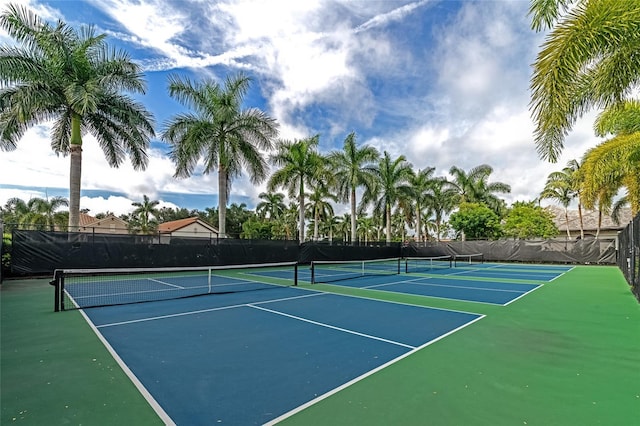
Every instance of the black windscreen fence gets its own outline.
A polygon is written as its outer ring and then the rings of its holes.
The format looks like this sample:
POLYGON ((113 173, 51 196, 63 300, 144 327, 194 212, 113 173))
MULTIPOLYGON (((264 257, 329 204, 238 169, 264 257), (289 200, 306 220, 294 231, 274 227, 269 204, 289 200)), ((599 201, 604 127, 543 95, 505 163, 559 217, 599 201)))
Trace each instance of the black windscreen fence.
POLYGON ((338 241, 328 242, 307 242, 301 245, 297 241, 190 238, 173 238, 167 241, 154 236, 56 232, 25 230, 13 230, 9 273, 13 276, 51 275, 55 269, 84 268, 190 267, 281 262, 297 262, 308 265, 313 261, 329 261, 383 259, 402 257, 426 257, 464 255, 482 253, 485 262, 498 261, 544 263, 587 264, 619 264, 637 286, 638 275, 637 246, 639 227, 635 218, 635 235, 632 228, 623 232, 633 248, 620 249, 620 253, 631 253, 635 249, 634 255, 616 256, 616 239, 556 240, 520 240, 435 242, 415 244, 376 242, 351 244, 338 241))
POLYGON ((619 255, 617 261, 618 265, 630 286, 636 298, 640 301, 640 213, 632 220, 626 228, 619 233, 619 255))

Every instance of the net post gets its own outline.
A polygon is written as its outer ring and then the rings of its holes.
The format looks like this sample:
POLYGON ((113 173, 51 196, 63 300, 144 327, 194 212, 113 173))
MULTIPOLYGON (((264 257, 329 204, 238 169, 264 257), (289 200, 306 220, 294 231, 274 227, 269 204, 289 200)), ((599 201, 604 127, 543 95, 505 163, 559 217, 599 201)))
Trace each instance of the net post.
POLYGON ((399 275, 401 272, 401 258, 398 258, 397 261, 397 274, 399 275))
POLYGON ((311 273, 310 284, 315 284, 315 266, 313 260, 310 265, 311 273))
POLYGON ((298 284, 298 263, 297 261, 294 265, 294 286, 297 286, 298 284))
POLYGON ((208 268, 208 275, 207 279, 208 285, 208 293, 210 294, 212 291, 212 268, 208 268))
POLYGON ((61 271, 55 270, 53 279, 48 283, 53 286, 54 286, 54 312, 58 312, 61 310, 60 295, 61 295, 60 288, 60 284, 59 284, 61 277, 58 273, 61 271))

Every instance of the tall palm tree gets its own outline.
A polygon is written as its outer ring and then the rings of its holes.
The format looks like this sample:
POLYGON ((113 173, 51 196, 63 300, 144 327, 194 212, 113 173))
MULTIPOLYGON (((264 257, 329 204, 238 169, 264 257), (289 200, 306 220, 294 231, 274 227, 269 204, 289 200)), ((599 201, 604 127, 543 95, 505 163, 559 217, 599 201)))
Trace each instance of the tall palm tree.
POLYGON ((287 187, 289 197, 298 199, 299 217, 299 241, 304 243, 305 195, 305 185, 313 185, 318 183, 324 171, 325 162, 323 158, 317 151, 319 136, 317 135, 306 139, 291 141, 281 140, 276 143, 276 152, 269 157, 274 166, 279 167, 271 176, 268 182, 268 190, 273 191, 279 187, 287 187))
POLYGON ((401 198, 408 197, 410 190, 409 181, 412 171, 412 167, 403 155, 393 160, 387 151, 385 151, 382 158, 374 172, 376 179, 374 183, 370 189, 364 193, 362 203, 364 205, 373 205, 375 215, 383 216, 385 218, 386 232, 386 239, 387 243, 391 242, 391 213, 392 209, 401 198))
POLYGON ((429 207, 430 200, 433 193, 432 190, 435 178, 432 176, 435 171, 435 167, 428 167, 414 173, 412 172, 409 182, 410 188, 410 196, 415 208, 416 235, 417 241, 423 241, 422 224, 422 217, 425 209, 429 207))
POLYGON ((266 178, 268 169, 267 164, 260 151, 271 149, 273 141, 278 135, 278 126, 275 120, 257 108, 242 109, 242 104, 252 79, 242 74, 225 78, 224 87, 209 79, 197 82, 175 75, 169 77, 169 95, 195 112, 174 115, 165 125, 161 137, 172 145, 169 155, 176 166, 175 177, 189 177, 195 170, 200 158, 204 158, 204 168, 203 173, 208 174, 216 169, 218 173, 218 231, 223 238, 226 233, 226 205, 233 178, 240 176, 243 168, 248 169, 251 182, 255 184, 262 182, 266 178))
POLYGON ((358 148, 356 144, 356 134, 352 131, 345 139, 342 151, 335 151, 330 153, 328 157, 332 165, 332 169, 337 183, 338 194, 340 201, 350 201, 351 223, 351 241, 356 241, 356 209, 357 205, 356 190, 360 187, 365 187, 365 191, 370 189, 374 178, 376 162, 379 160, 379 152, 373 147, 366 145, 358 148))
POLYGON ((538 31, 551 29, 536 59, 531 80, 531 108, 536 127, 535 141, 540 158, 556 162, 563 148, 565 135, 570 131, 577 119, 592 108, 615 108, 636 88, 640 75, 640 62, 637 57, 640 34, 637 27, 640 20, 640 9, 636 1, 604 0, 532 0, 530 10, 533 29, 538 31))
POLYGON ((270 220, 273 220, 279 217, 286 210, 286 206, 284 202, 285 195, 283 193, 265 192, 261 192, 258 197, 262 200, 256 206, 256 213, 262 218, 266 218, 270 220))
POLYGON ((159 216, 159 210, 157 208, 159 201, 155 200, 151 201, 147 195, 143 195, 143 202, 133 202, 132 205, 137 208, 132 212, 132 216, 136 219, 135 222, 138 225, 135 230, 144 234, 148 234, 153 232, 157 226, 157 221, 153 221, 159 216))
POLYGON ((111 48, 105 43, 106 34, 97 35, 93 27, 84 27, 78 32, 60 20, 54 27, 44 22, 25 7, 9 5, 0 17, 0 27, 18 42, 19 46, 0 46, 0 150, 13 150, 28 128, 35 125, 52 121, 51 146, 56 153, 70 156, 69 227, 75 231, 79 224, 83 134, 90 133, 97 139, 110 166, 118 168, 128 153, 135 169, 145 169, 148 161, 146 150, 154 133, 151 115, 146 109, 123 92, 145 93, 145 85, 139 66, 133 62, 126 53, 111 48))

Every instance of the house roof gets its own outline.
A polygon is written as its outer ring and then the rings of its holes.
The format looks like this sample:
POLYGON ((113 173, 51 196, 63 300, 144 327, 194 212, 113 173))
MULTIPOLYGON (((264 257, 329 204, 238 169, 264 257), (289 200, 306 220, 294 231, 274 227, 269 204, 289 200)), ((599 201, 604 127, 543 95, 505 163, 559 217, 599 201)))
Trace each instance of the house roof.
POLYGON ((166 222, 159 224, 157 230, 161 233, 171 233, 190 225, 196 223, 209 229, 211 232, 218 233, 217 229, 197 217, 192 217, 190 218, 181 219, 173 221, 166 222))
MULTIPOLYGON (((610 215, 603 214, 600 230, 622 230, 632 219, 631 208, 623 208, 620 215, 620 223, 616 224, 613 220, 610 215)), ((583 219, 582 220, 584 231, 591 231, 595 232, 598 228, 599 211, 595 210, 589 210, 583 209, 582 212, 583 219)), ((561 232, 566 232, 567 228, 567 222, 564 209, 557 206, 549 206, 545 208, 550 211, 554 217, 554 222, 561 232)), ((569 231, 580 231, 580 225, 579 210, 568 210, 569 226, 568 224, 569 231)))
POLYGON ((112 221, 121 223, 127 225, 126 221, 112 214, 110 214, 100 219, 96 218, 84 213, 80 213, 80 226, 85 227, 97 227, 104 226, 106 222, 112 221))

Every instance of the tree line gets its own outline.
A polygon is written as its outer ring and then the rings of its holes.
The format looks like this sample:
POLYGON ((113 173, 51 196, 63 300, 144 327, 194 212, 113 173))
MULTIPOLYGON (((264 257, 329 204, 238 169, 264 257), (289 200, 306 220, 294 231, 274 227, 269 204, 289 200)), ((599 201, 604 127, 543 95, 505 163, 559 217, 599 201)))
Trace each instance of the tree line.
MULTIPOLYGON (((477 222, 460 218, 469 212, 485 217, 483 236, 496 237, 507 231, 500 229, 508 210, 497 194, 509 192, 509 185, 487 181, 493 168, 483 164, 467 172, 454 166, 450 170, 453 180, 433 177, 434 168, 415 170, 403 155, 394 158, 387 152, 380 153, 371 146, 357 146, 355 132, 348 135, 341 150, 324 155, 318 152, 319 134, 298 140, 278 139, 278 122, 263 111, 242 106, 252 80, 243 73, 227 77, 222 84, 207 78, 197 82, 176 74, 168 78, 168 93, 188 110, 173 116, 160 126, 159 137, 170 146, 169 155, 176 167, 175 177, 189 177, 203 160, 205 173, 218 172, 217 226, 223 237, 227 232, 227 202, 234 179, 246 171, 254 184, 267 181, 268 191, 275 197, 282 188, 296 205, 297 230, 287 225, 287 233, 305 241, 305 223, 313 223, 313 239, 320 236, 323 220, 329 217, 327 200, 349 203, 350 241, 356 241, 358 229, 369 227, 365 220, 371 210, 371 227, 383 228, 386 242, 398 237, 394 232, 394 221, 413 227, 418 240, 425 240, 432 215, 436 239, 440 238, 443 220, 451 211, 449 225, 463 236, 477 233, 464 227, 477 222), (275 170, 268 176, 269 164, 275 170)), ((12 151, 30 126, 54 120, 50 138, 55 152, 70 156, 69 229, 78 229, 83 135, 90 133, 97 139, 110 166, 117 167, 128 157, 136 170, 146 169, 149 143, 156 134, 152 113, 126 93, 145 93, 144 75, 126 52, 108 47, 105 34, 97 34, 91 25, 78 31, 61 21, 51 26, 25 7, 9 4, 0 16, 0 26, 17 42, 16 46, 0 45, 0 149, 12 151)), ((533 0, 531 10, 533 29, 552 29, 535 64, 531 85, 536 144, 541 157, 555 162, 563 146, 563 139, 577 118, 592 106, 606 106, 596 123, 596 134, 613 137, 584 154, 579 173, 573 174, 570 192, 550 176, 542 197, 559 199, 554 191, 578 193, 583 206, 611 209, 618 190, 627 190, 623 200, 636 213, 640 206, 640 185, 639 104, 626 96, 640 76, 640 69, 633 59, 638 37, 636 29, 640 12, 633 2, 605 0, 578 3, 568 15, 566 2, 533 0), (580 31, 586 20, 596 28, 586 34, 580 31), (602 81, 616 82, 607 87, 602 81), (610 18, 597 20, 604 13, 610 18), (617 37, 609 38, 615 29, 617 37)))

